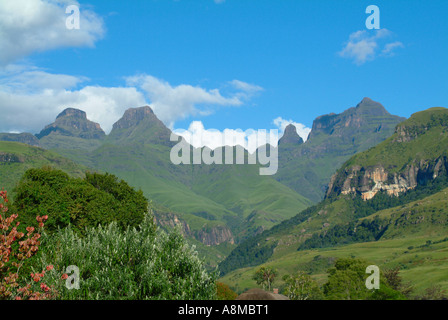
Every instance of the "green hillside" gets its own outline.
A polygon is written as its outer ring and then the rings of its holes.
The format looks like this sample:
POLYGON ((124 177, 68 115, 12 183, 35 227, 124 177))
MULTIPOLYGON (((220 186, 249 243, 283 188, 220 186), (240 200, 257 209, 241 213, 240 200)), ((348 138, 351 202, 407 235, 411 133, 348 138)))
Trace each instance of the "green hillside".
MULTIPOLYGON (((415 294, 420 293, 426 288, 436 284, 441 285, 444 289, 448 289, 448 234, 448 187, 439 192, 420 200, 411 202, 407 204, 379 211, 359 220, 352 229, 362 233, 361 226, 375 223, 381 227, 378 231, 379 239, 345 245, 337 245, 298 251, 294 250, 276 250, 268 262, 258 266, 235 270, 224 276, 221 280, 237 290, 243 290, 257 286, 251 278, 257 269, 262 266, 270 266, 278 269, 279 273, 278 280, 285 274, 292 274, 300 270, 312 274, 321 284, 326 280, 325 273, 337 258, 350 257, 362 258, 376 264, 382 269, 398 267, 401 269, 400 273, 405 281, 411 282, 415 288, 415 294)), ((280 279, 276 286, 283 286, 280 279)))
MULTIPOLYGON (((376 146, 351 158, 335 175, 330 183, 329 196, 318 204, 307 209, 291 219, 287 220, 240 244, 220 265, 220 269, 223 274, 242 267, 255 266, 294 252, 298 249, 303 250, 314 248, 334 247, 351 243, 378 240, 384 231, 384 222, 376 221, 361 225, 359 220, 380 210, 406 205, 414 201, 421 200, 438 192, 448 186, 447 164, 445 155, 448 149, 446 113, 447 109, 437 108, 415 114, 409 119, 398 125, 395 133, 390 138, 376 146), (387 182, 404 188, 400 196, 388 196, 386 189, 377 192, 375 197, 367 201, 362 200, 361 194, 373 187, 369 179, 367 165, 378 163, 385 166, 386 162, 379 162, 384 158, 388 160, 387 171, 391 167, 398 167, 404 171, 396 181, 387 178, 379 185, 387 187, 387 182), (398 162, 398 166, 393 165, 395 159, 405 159, 403 163, 398 162), (404 164, 412 166, 413 171, 403 169, 404 164), (356 166, 356 177, 348 168, 356 166), (420 128, 415 136, 413 128, 420 128), (406 134, 401 134, 403 129, 406 134), (381 154, 383 158, 377 158, 381 154)), ((444 210, 439 215, 447 215, 444 210)))
POLYGON ((0 141, 0 188, 3 188, 13 195, 13 190, 17 183, 25 172, 27 170, 31 168, 39 168, 44 166, 48 166, 65 171, 65 172, 74 177, 82 177, 87 168, 59 155, 57 153, 28 145, 24 143, 0 141))
POLYGON ((405 119, 391 114, 379 103, 365 97, 356 107, 350 108, 339 114, 331 114, 320 116, 314 120, 312 130, 306 143, 294 145, 290 143, 279 145, 279 171, 274 177, 280 182, 315 202, 320 201, 324 196, 326 188, 331 177, 341 165, 356 153, 367 150, 388 138, 394 133, 395 126, 405 119))

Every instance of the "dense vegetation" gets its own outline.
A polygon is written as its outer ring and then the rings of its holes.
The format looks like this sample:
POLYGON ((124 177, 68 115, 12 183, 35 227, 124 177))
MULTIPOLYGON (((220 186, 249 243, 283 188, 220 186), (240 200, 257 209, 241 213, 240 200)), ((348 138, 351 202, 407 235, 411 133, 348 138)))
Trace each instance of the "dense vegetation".
POLYGON ((20 212, 24 221, 29 225, 35 225, 35 216, 40 215, 48 215, 46 231, 50 233, 70 225, 75 232, 79 234, 83 233, 86 227, 93 227, 100 224, 107 225, 115 220, 122 229, 129 225, 135 227, 139 225, 148 209, 148 202, 141 191, 135 191, 125 182, 110 174, 86 173, 85 178, 73 178, 64 172, 50 168, 32 169, 25 172, 16 189, 16 196, 11 212, 20 212))
POLYGON ((388 221, 383 221, 378 218, 373 221, 360 221, 364 218, 384 209, 402 206, 411 202, 423 199, 448 187, 448 176, 441 176, 436 179, 427 181, 426 183, 404 193, 398 197, 388 195, 384 192, 378 192, 372 199, 364 201, 360 195, 331 197, 324 200, 319 203, 304 210, 295 216, 239 244, 219 266, 220 271, 222 276, 233 270, 240 268, 255 266, 264 263, 272 256, 277 245, 276 239, 281 235, 294 233, 294 228, 310 218, 318 216, 318 213, 327 209, 332 206, 343 202, 348 208, 344 208, 344 216, 348 221, 336 224, 323 232, 316 232, 308 239, 299 245, 298 250, 327 247, 358 242, 379 240, 388 221))
POLYGON ((105 299, 109 300, 122 299, 140 300, 149 299, 215 299, 217 295, 215 276, 207 272, 194 247, 188 245, 179 230, 162 231, 156 227, 152 212, 147 210, 148 203, 140 191, 136 191, 112 175, 87 173, 85 179, 73 179, 61 171, 46 168, 30 170, 26 172, 18 188, 17 197, 13 206, 14 210, 9 210, 10 205, 5 192, 1 191, 0 208, 0 299, 85 299, 92 300, 105 299), (28 226, 31 217, 39 212, 46 215, 34 217, 37 227, 28 226))
POLYGON ((377 214, 373 219, 362 219, 378 211, 390 208, 403 207, 408 204, 425 198, 442 190, 448 186, 448 178, 445 176, 434 180, 428 181, 427 185, 422 185, 412 190, 410 190, 398 197, 390 196, 383 192, 380 192, 371 199, 364 202, 358 194, 353 199, 353 203, 356 209, 355 219, 346 224, 338 224, 321 233, 315 233, 298 247, 298 250, 304 250, 316 248, 332 247, 333 246, 359 242, 378 241, 386 231, 390 223, 394 222, 390 217, 382 218, 377 214))
POLYGON ((128 300, 165 299, 171 300, 184 299, 190 300, 205 299, 214 299, 216 294, 215 278, 205 271, 201 261, 192 247, 188 246, 179 232, 173 231, 168 234, 156 228, 154 224, 152 215, 147 215, 138 229, 129 227, 124 231, 114 222, 105 227, 89 228, 83 238, 79 237, 71 228, 66 228, 44 239, 44 246, 36 269, 40 271, 40 267, 52 263, 56 274, 64 274, 67 267, 73 265, 79 268, 79 290, 68 290, 63 282, 58 277, 54 277, 47 281, 47 285, 56 287, 58 291, 58 299, 80 299, 99 300, 124 299, 128 300))

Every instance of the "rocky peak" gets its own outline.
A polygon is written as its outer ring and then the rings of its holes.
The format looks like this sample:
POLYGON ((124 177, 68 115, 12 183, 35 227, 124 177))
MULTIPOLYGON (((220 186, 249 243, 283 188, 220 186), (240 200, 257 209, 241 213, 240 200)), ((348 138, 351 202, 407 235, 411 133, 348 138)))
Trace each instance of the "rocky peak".
POLYGON ((114 143, 122 144, 137 143, 150 143, 170 146, 174 143, 170 141, 171 131, 166 127, 162 121, 160 121, 149 106, 143 106, 145 107, 131 108, 126 111, 121 119, 120 119, 113 125, 113 129, 109 135, 108 139, 114 143))
POLYGON ((279 145, 284 144, 294 144, 298 145, 303 144, 303 140, 298 134, 296 128, 293 124, 290 124, 285 128, 283 136, 281 137, 279 141, 279 145))
POLYGON ((127 109, 124 114, 122 118, 113 125, 113 129, 124 129, 136 126, 141 122, 146 119, 156 122, 160 121, 155 115, 152 109, 148 106, 143 106, 145 107, 133 108, 127 109))
POLYGON ((58 115, 56 119, 67 117, 71 117, 80 119, 85 120, 87 120, 87 117, 85 112, 81 110, 73 108, 67 108, 58 115))
POLYGON ((380 103, 376 102, 366 96, 361 102, 356 105, 356 107, 352 107, 339 114, 332 113, 318 117, 314 120, 311 132, 309 138, 311 139, 319 134, 334 135, 339 137, 354 136, 358 136, 360 132, 373 129, 376 132, 391 124, 395 127, 396 124, 404 120, 404 119, 390 114, 380 103))
POLYGON ((105 137, 105 134, 99 124, 88 120, 85 112, 84 111, 72 108, 67 108, 58 115, 54 123, 46 126, 40 133, 35 136, 39 139, 41 139, 51 134, 82 138, 85 139, 101 139, 105 137))
POLYGON ((360 114, 366 114, 378 116, 383 116, 390 115, 390 113, 385 109, 383 105, 367 97, 364 97, 361 102, 357 104, 357 106, 353 109, 355 109, 355 113, 360 114))

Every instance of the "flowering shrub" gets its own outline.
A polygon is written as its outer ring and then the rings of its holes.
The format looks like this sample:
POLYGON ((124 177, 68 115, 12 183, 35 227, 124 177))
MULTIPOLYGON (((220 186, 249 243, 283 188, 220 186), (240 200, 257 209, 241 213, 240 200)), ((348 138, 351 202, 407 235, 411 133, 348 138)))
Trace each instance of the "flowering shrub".
MULTIPOLYGON (((7 215, 8 211, 8 203, 7 192, 2 190, 0 193, 0 299, 46 299, 54 297, 55 292, 43 282, 37 287, 30 284, 20 287, 19 282, 25 279, 19 279, 21 269, 26 260, 30 258, 39 250, 41 234, 36 232, 35 227, 26 227, 26 234, 17 230, 21 222, 17 222, 18 214, 7 215)), ((45 269, 41 273, 31 274, 31 278, 37 283, 45 276, 45 269)), ((46 215, 41 217, 37 216, 37 221, 40 229, 44 228, 44 222, 49 218, 46 215)), ((53 269, 53 265, 47 267, 48 272, 53 269)))

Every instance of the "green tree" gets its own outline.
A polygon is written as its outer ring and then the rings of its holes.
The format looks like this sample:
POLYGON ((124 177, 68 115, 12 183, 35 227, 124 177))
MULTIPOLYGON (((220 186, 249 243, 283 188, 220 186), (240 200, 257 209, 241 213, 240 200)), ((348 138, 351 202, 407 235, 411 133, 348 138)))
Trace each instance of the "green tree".
POLYGON ((414 289, 412 285, 409 283, 404 283, 399 273, 400 272, 400 268, 398 267, 394 267, 396 268, 385 269, 383 272, 386 284, 393 289, 400 292, 408 298, 410 298, 410 296, 414 289))
POLYGON ((72 178, 62 171, 48 168, 32 169, 25 172, 16 189, 16 196, 11 210, 22 214, 24 221, 31 225, 36 225, 35 216, 49 215, 46 225, 46 232, 52 233, 61 228, 71 225, 74 231, 82 235, 86 227, 92 227, 100 224, 107 225, 115 220, 123 230, 128 226, 138 226, 142 221, 148 209, 148 202, 141 191, 135 191, 125 182, 110 174, 87 173, 85 179, 72 178))
POLYGON ((256 281, 258 285, 262 285, 263 289, 266 290, 266 288, 269 292, 271 290, 271 286, 274 281, 276 276, 277 276, 277 270, 270 267, 264 267, 264 266, 259 269, 256 272, 253 277, 253 281, 254 279, 256 281))
POLYGON ((228 285, 221 282, 217 282, 216 284, 217 292, 217 299, 222 300, 234 300, 238 297, 237 293, 232 290, 228 285))
POLYGON ((283 278, 286 284, 286 286, 284 290, 284 294, 292 300, 318 300, 322 298, 322 293, 316 281, 313 280, 309 275, 302 271, 298 271, 295 275, 285 275, 283 278))
POLYGON ((369 299, 378 300, 389 300, 406 299, 406 297, 398 291, 388 286, 383 276, 380 276, 380 289, 376 290, 374 289, 370 290, 366 288, 365 282, 367 278, 366 269, 369 263, 362 259, 346 258, 341 258, 336 261, 334 266, 328 270, 328 281, 324 284, 323 289, 326 299, 335 300, 365 300, 369 299))

